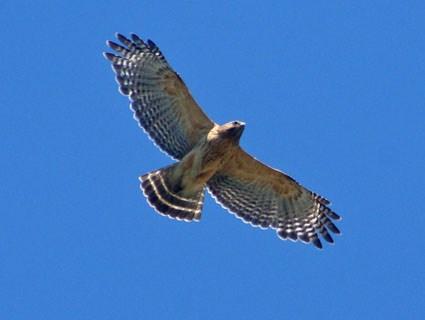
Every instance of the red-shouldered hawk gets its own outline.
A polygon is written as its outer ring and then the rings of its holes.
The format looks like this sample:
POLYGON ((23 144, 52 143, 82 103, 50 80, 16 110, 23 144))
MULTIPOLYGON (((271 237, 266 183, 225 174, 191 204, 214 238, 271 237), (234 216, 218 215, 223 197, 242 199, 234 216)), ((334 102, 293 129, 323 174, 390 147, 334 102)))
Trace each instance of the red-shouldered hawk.
POLYGON ((170 166, 140 176, 141 188, 151 206, 161 214, 180 220, 188 221, 199 220, 201 216, 205 187, 219 203, 247 223, 264 228, 274 228, 281 239, 299 240, 323 248, 318 235, 329 242, 334 242, 329 231, 337 234, 341 233, 331 220, 340 220, 339 216, 330 209, 328 200, 306 189, 289 176, 258 161, 243 150, 239 145, 239 141, 245 127, 244 122, 234 121, 220 126, 209 119, 192 97, 180 76, 172 69, 159 49, 151 40, 145 42, 133 33, 129 39, 117 33, 117 38, 123 45, 108 40, 107 45, 117 53, 104 53, 105 57, 112 62, 121 93, 129 97, 134 117, 158 147, 178 161, 170 166))

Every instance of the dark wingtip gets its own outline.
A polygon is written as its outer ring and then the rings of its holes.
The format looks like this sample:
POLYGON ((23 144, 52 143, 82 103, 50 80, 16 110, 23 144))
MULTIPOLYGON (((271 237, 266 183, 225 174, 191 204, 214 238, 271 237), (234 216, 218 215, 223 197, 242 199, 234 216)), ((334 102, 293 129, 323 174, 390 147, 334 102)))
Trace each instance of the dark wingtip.
POLYGON ((104 58, 110 61, 112 61, 117 57, 113 54, 108 52, 103 52, 103 56, 106 57, 104 58))
POLYGON ((142 43, 144 42, 138 35, 134 33, 130 33, 130 35, 133 41, 136 42, 142 42, 142 43))
POLYGON ((341 233, 339 229, 333 224, 331 223, 332 224, 328 224, 326 225, 328 229, 332 231, 335 235, 336 234, 340 235, 341 233))
POLYGON ((118 40, 124 44, 128 43, 129 42, 131 41, 123 35, 119 33, 116 33, 116 37, 118 40))
POLYGON ((323 205, 328 206, 326 205, 330 205, 331 202, 327 199, 323 197, 318 194, 313 192, 313 196, 317 199, 317 201, 323 205))
POLYGON ((316 237, 312 239, 311 242, 315 247, 319 249, 323 249, 323 246, 320 240, 321 239, 319 239, 316 237))
POLYGON ((331 237, 329 233, 322 233, 322 234, 323 240, 324 238, 327 242, 331 243, 334 243, 334 241, 332 237, 331 237))
POLYGON ((334 228, 330 230, 334 233, 337 234, 341 234, 341 232, 334 224, 334 228))
POLYGON ((157 45, 150 39, 149 40, 148 38, 147 43, 150 48, 157 48, 157 45))
POLYGON ((328 210, 326 213, 326 215, 330 217, 332 219, 336 221, 338 221, 342 220, 342 217, 331 210, 328 210))
POLYGON ((108 40, 107 43, 108 46, 112 49, 116 51, 120 51, 118 50, 122 49, 122 46, 112 41, 108 40))
POLYGON ((327 206, 331 204, 331 202, 327 199, 322 197, 320 200, 321 203, 327 206))

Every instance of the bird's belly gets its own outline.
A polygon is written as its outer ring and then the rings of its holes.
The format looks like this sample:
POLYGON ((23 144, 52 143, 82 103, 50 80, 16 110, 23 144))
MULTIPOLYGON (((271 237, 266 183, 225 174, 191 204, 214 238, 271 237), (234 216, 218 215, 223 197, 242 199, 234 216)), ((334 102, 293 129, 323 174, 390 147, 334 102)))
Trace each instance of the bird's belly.
POLYGON ((194 150, 189 154, 182 161, 182 168, 184 167, 183 179, 186 184, 191 184, 199 186, 201 185, 205 185, 208 181, 223 165, 229 158, 233 151, 229 148, 210 148, 208 149, 204 149, 194 150))

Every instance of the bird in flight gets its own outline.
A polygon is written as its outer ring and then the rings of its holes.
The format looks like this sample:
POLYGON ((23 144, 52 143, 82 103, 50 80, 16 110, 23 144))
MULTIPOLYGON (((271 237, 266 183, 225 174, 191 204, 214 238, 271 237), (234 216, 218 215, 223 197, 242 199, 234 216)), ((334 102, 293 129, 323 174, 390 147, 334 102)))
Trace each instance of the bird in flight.
POLYGON ((275 229, 280 238, 312 244, 318 248, 323 248, 319 236, 328 242, 334 243, 330 233, 341 233, 332 221, 341 218, 329 208, 329 201, 305 188, 289 176, 262 163, 242 149, 239 143, 246 124, 240 121, 232 121, 222 125, 216 124, 206 115, 191 95, 183 80, 171 67, 155 43, 150 40, 145 41, 133 33, 129 39, 118 33, 117 38, 121 44, 107 40, 107 44, 115 53, 104 53, 105 58, 111 62, 121 93, 129 97, 134 118, 158 147, 177 161, 169 166, 148 173, 140 177, 140 186, 150 205, 159 213, 178 220, 197 221, 201 218, 205 189, 225 208, 246 222, 258 227, 275 229))

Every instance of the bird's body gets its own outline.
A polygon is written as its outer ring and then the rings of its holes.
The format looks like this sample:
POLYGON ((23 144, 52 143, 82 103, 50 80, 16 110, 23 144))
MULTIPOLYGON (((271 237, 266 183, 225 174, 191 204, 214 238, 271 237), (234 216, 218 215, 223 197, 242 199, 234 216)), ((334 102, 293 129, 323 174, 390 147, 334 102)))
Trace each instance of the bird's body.
POLYGON ((227 162, 232 161, 238 150, 238 145, 240 136, 244 128, 244 124, 235 121, 231 123, 220 126, 215 126, 206 134, 200 138, 191 151, 175 164, 169 167, 148 174, 141 177, 143 191, 155 208, 162 213, 171 217, 186 220, 199 220, 202 207, 203 191, 211 177, 215 175, 227 162), (186 202, 181 201, 178 210, 173 206, 173 201, 164 201, 167 198, 177 200, 187 200, 186 202), (195 209, 196 214, 192 215, 194 209, 193 203, 199 204, 195 209), (169 207, 164 210, 164 203, 169 207), (157 179, 158 184, 154 184, 157 179))
POLYGON ((158 147, 179 161, 169 166, 140 176, 142 190, 151 205, 160 213, 176 219, 188 221, 200 220, 205 188, 227 209, 254 226, 276 229, 279 236, 284 239, 299 240, 322 247, 318 234, 328 242, 334 242, 328 231, 340 233, 331 220, 338 220, 339 216, 329 209, 327 200, 303 187, 287 175, 260 162, 248 154, 240 147, 239 143, 245 124, 239 121, 235 121, 219 125, 211 121, 193 99, 180 76, 173 71, 156 45, 150 40, 145 42, 133 33, 131 41, 118 33, 117 37, 125 46, 109 41, 108 45, 120 54, 105 53, 106 58, 111 61, 123 94, 129 96, 134 116, 158 147))
POLYGON ((228 161, 235 155, 239 141, 239 137, 227 133, 229 129, 232 130, 236 128, 238 130, 243 131, 244 125, 238 122, 231 122, 233 123, 213 127, 194 147, 180 162, 184 172, 183 173, 187 178, 188 184, 192 183, 205 186, 211 177, 228 161))

